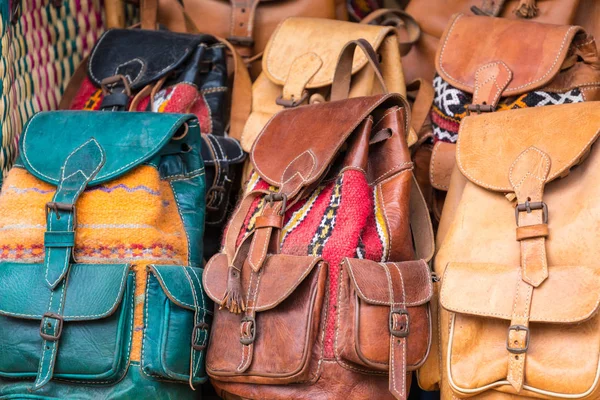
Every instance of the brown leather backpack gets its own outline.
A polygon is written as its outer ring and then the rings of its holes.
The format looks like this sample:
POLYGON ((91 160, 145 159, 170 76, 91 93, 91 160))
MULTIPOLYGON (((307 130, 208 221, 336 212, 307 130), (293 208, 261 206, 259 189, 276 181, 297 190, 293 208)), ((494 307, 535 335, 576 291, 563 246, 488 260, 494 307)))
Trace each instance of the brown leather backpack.
POLYGON ((439 249, 435 261, 435 270, 441 278, 439 324, 441 349, 438 356, 429 357, 441 374, 442 400, 459 398, 488 399, 542 398, 547 399, 600 399, 600 318, 597 311, 600 301, 600 275, 598 237, 600 218, 600 149, 595 145, 600 129, 600 102, 590 102, 518 110, 508 113, 494 113, 467 117, 462 123, 457 149, 457 168, 451 182, 438 236, 439 249))
POLYGON ((437 75, 433 81, 435 93, 431 117, 434 145, 429 168, 430 182, 434 189, 434 211, 438 217, 441 213, 444 197, 448 188, 454 163, 455 145, 462 119, 470 113, 482 113, 548 105, 588 101, 600 99, 600 63, 594 39, 581 28, 576 26, 543 24, 535 22, 456 14, 444 33, 436 58, 437 75), (514 35, 519 35, 520 44, 515 46, 514 35), (482 30, 486 31, 486 35, 479 35, 482 30))
MULTIPOLYGON (((253 171, 243 198, 227 229, 223 252, 212 258, 205 268, 203 282, 208 294, 216 303, 206 367, 214 385, 222 395, 227 393, 244 398, 296 399, 367 398, 406 398, 410 387, 410 372, 422 364, 428 353, 431 329, 428 302, 432 292, 431 276, 427 262, 432 256, 432 230, 425 204, 412 175, 412 164, 406 140, 409 122, 408 105, 399 94, 385 94, 310 105, 282 111, 273 117, 258 137, 251 152, 253 171)), ((368 43, 362 40, 350 43, 342 53, 336 75, 349 74, 355 45, 368 50, 368 43)), ((349 80, 337 79, 332 90, 335 96, 348 97, 349 80)))

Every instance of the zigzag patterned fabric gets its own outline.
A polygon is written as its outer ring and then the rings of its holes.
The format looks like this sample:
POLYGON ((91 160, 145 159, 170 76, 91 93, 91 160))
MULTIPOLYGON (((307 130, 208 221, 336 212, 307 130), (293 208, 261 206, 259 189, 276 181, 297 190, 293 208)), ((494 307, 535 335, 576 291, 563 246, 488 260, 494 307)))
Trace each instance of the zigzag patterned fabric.
MULTIPOLYGON (((467 105, 472 102, 472 95, 469 93, 454 87, 440 77, 436 75, 433 82, 435 93, 431 116, 434 135, 434 141, 441 141, 445 142, 456 143, 461 120, 467 115, 467 105)), ((533 91, 525 93, 517 97, 502 98, 497 108, 498 111, 505 110, 552 105, 583 102, 584 98, 582 93, 578 87, 563 93, 540 91, 533 91)))
POLYGON ((11 167, 16 156, 18 138, 25 122, 38 111, 56 109, 69 79, 82 59, 88 54, 102 30, 101 0, 68 0, 58 2, 58 7, 52 4, 57 2, 42 0, 0 0, 0 33, 1 37, 0 76, 0 124, 2 136, 2 147, 0 153, 0 166, 4 175, 11 167), (10 19, 11 3, 20 1, 21 15, 14 24, 10 19))

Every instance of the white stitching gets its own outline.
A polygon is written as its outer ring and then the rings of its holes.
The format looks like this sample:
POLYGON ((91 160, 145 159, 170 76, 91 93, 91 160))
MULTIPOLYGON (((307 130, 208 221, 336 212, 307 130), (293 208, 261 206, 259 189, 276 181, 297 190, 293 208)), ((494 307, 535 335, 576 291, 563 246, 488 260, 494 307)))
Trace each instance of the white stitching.
POLYGON ((128 79, 130 84, 132 84, 139 79, 139 78, 144 70, 145 62, 139 58, 135 58, 127 61, 121 64, 120 64, 116 67, 114 75, 118 75, 119 73, 119 69, 124 66, 132 63, 137 62, 141 64, 141 67, 138 73, 133 81, 129 75, 125 75, 128 79))

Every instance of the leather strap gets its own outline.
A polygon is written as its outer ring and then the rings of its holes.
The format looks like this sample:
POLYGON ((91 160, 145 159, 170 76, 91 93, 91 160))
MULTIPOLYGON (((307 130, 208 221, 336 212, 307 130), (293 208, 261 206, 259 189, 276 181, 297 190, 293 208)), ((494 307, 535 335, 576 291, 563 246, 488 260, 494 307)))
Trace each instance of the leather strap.
POLYGON ((47 311, 41 321, 40 332, 43 339, 41 356, 36 379, 32 390, 37 390, 46 384, 52 378, 63 324, 62 316, 68 276, 70 268, 74 245, 74 232, 77 225, 75 203, 87 185, 99 171, 105 162, 105 155, 104 151, 95 139, 90 139, 71 153, 64 162, 60 181, 52 201, 46 205, 47 221, 47 230, 45 236, 45 244, 44 275, 45 281, 50 290, 50 298, 47 311))
POLYGON ((410 329, 410 319, 406 308, 405 289, 402 275, 399 268, 394 264, 381 264, 386 271, 388 279, 389 300, 391 304, 389 321, 390 337, 389 374, 389 390, 397 400, 406 400, 408 394, 406 374, 407 376, 407 339, 410 329))
POLYGON ((289 73, 282 90, 281 99, 277 99, 277 103, 286 107, 294 107, 308 100, 305 90, 306 86, 313 77, 320 69, 323 63, 321 58, 315 52, 309 52, 300 56, 295 59, 290 67, 289 73))
POLYGON ((407 85, 407 91, 412 92, 416 91, 416 94, 414 102, 412 106, 411 115, 411 126, 417 134, 420 142, 421 136, 421 131, 426 122, 433 103, 435 93, 431 82, 425 79, 421 78, 413 81, 407 85))
POLYGON ((240 322, 240 342, 242 345, 242 357, 239 365, 236 371, 238 373, 244 373, 250 366, 252 361, 254 348, 254 340, 257 329, 255 317, 256 317, 255 309, 257 297, 261 279, 262 271, 257 272, 251 269, 250 272, 251 275, 246 296, 246 309, 240 322))
POLYGON ((501 61, 497 61, 483 65, 477 69, 475 75, 475 87, 473 95, 472 105, 481 106, 483 111, 493 111, 497 107, 500 97, 512 79, 513 73, 505 63, 501 61))
POLYGON ((208 309, 204 303, 203 291, 201 283, 195 271, 190 267, 181 266, 182 269, 189 283, 193 295, 194 309, 194 325, 191 336, 191 341, 190 368, 188 384, 195 391, 193 380, 204 361, 204 349, 206 348, 208 336, 208 326, 201 317, 204 313, 203 309, 208 309), (204 331, 204 335, 200 335, 200 331, 204 331))
POLYGON ((416 256, 416 259, 422 259, 429 263, 433 257, 435 249, 433 229, 430 214, 425 199, 413 174, 410 196, 410 225, 413 236, 416 256))
POLYGON ((236 45, 242 56, 248 57, 252 55, 253 46, 254 42, 253 37, 253 32, 256 10, 261 0, 230 0, 231 5, 230 28, 230 35, 227 39, 231 42, 236 45))
MULTIPOLYGON (((404 57, 419 40, 421 35, 421 29, 417 21, 405 11, 398 9, 388 9, 382 8, 372 12, 360 21, 361 24, 366 24, 388 26, 395 26, 397 31, 405 30, 408 37, 406 41, 399 41, 399 47, 401 55, 404 57)), ((398 36, 399 38, 403 36, 399 31, 398 36)))
POLYGON ((155 30, 157 29, 158 0, 140 0, 140 20, 142 29, 155 30))
POLYGON ((362 39, 352 40, 345 45, 340 54, 335 69, 331 91, 330 101, 342 100, 348 98, 350 90, 350 86, 352 75, 352 69, 355 51, 357 47, 361 49, 366 56, 369 63, 373 69, 382 89, 383 93, 388 93, 383 76, 382 77, 381 69, 377 54, 371 45, 366 39, 362 39))
POLYGON ((117 28, 125 28, 125 7, 124 0, 104 0, 104 6, 106 18, 106 29, 117 28))
MULTIPOLYGON (((548 276, 548 268, 545 247, 545 235, 531 235, 520 239, 521 253, 521 271, 522 279, 518 280, 510 327, 507 334, 507 350, 509 355, 507 379, 516 391, 520 392, 523 386, 525 378, 525 365, 529 342, 529 321, 531 304, 534 288, 539 286, 548 276)), ((549 174, 551 162, 547 154, 534 147, 529 147, 517 157, 510 169, 509 178, 514 190, 518 203, 516 210, 516 220, 518 228, 529 228, 538 231, 547 221, 547 210, 543 202, 543 196, 544 186, 549 174)))

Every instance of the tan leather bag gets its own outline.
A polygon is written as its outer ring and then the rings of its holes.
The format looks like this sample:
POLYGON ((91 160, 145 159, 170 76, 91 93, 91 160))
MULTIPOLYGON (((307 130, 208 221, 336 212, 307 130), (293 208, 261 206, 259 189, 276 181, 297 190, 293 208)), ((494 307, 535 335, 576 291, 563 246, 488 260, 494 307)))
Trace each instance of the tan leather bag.
POLYGON ((600 102, 590 102, 518 110, 508 113, 495 113, 467 117, 462 124, 457 150, 457 167, 453 175, 438 237, 440 245, 434 267, 441 280, 439 324, 441 336, 440 362, 442 398, 515 399, 514 395, 530 398, 559 399, 599 399, 600 349, 600 275, 598 237, 600 218, 600 149, 594 145, 600 131, 600 102))
MULTIPOLYGON (((207 371, 218 391, 245 398, 279 399, 388 398, 407 399, 410 383, 410 371, 419 367, 428 354, 431 330, 428 301, 433 291, 428 263, 433 251, 431 226, 425 205, 414 179, 406 139, 409 123, 408 104, 399 94, 383 94, 292 108, 276 114, 261 133, 251 152, 254 173, 227 230, 223 253, 212 258, 205 268, 203 282, 207 292, 216 304, 207 362, 207 371)), ((370 63, 378 63, 366 41, 355 41, 341 53, 337 76, 350 72, 355 44, 368 51, 370 63)), ((333 89, 334 96, 348 97, 349 80, 336 79, 333 89)))
POLYGON ((429 171, 431 183, 434 189, 434 211, 439 217, 454 163, 455 146, 461 120, 469 113, 511 110, 519 108, 595 100, 600 98, 600 64, 594 39, 580 27, 564 25, 560 26, 533 22, 457 14, 448 26, 443 36, 436 58, 437 75, 434 80, 435 97, 431 117, 434 141, 429 171), (520 37, 520 45, 515 45, 514 36, 520 37), (486 31, 486 35, 479 35, 482 30, 486 31))
MULTIPOLYGON (((421 34, 419 40, 408 54, 404 58, 404 71, 408 82, 418 78, 433 79, 435 72, 435 56, 441 36, 455 13, 462 13, 474 15, 475 13, 511 19, 523 20, 527 18, 537 22, 560 24, 573 24, 579 3, 592 0, 451 0, 411 0, 405 9, 407 13, 414 17, 421 27, 421 34)), ((512 36, 515 46, 519 43, 522 36, 513 31, 512 36)), ((476 37, 481 38, 489 33, 486 27, 482 27, 476 37)))
MULTIPOLYGON (((241 142, 244 149, 249 152, 257 136, 272 116, 283 109, 305 104, 328 101, 338 54, 348 41, 362 38, 368 41, 378 54, 381 60, 381 72, 389 92, 405 95, 406 91, 402 71, 398 39, 394 28, 339 21, 308 18, 289 18, 280 24, 269 41, 262 59, 263 71, 254 83, 253 90, 252 111, 244 129, 241 142)), ((381 88, 377 83, 374 71, 365 67, 369 61, 364 54, 357 52, 352 65, 351 74, 344 79, 351 79, 350 97, 364 96, 381 93, 381 88)), ((408 144, 416 142, 416 135, 411 131, 408 144)))
MULTIPOLYGON (((344 20, 348 19, 346 4, 344 0, 182 0, 140 0, 142 5, 142 26, 150 30, 157 22, 176 32, 186 32, 186 18, 179 3, 183 4, 183 9, 187 15, 202 33, 206 33, 226 39, 234 45, 241 56, 247 59, 258 56, 263 52, 269 39, 280 22, 289 17, 293 16, 344 20), (158 20, 155 14, 158 10, 158 20)), ((254 62, 252 72, 255 78, 260 72, 260 62, 254 62)))

